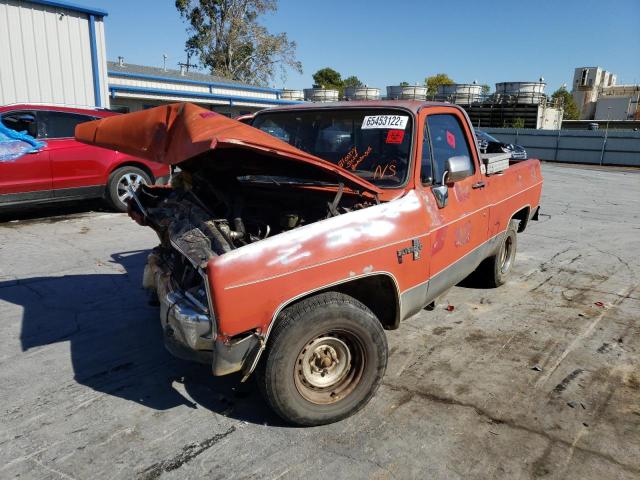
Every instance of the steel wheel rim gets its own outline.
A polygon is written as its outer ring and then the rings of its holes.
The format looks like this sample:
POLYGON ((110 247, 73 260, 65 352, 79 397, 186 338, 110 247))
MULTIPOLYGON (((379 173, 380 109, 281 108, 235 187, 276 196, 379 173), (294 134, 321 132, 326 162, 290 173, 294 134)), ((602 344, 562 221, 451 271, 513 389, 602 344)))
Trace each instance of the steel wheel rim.
POLYGON ((128 188, 131 187, 135 190, 142 184, 147 184, 146 179, 142 175, 135 173, 126 173, 119 178, 117 185, 117 195, 120 202, 124 203, 132 196, 128 188))
POLYGON ((301 350, 296 359, 294 375, 295 386, 300 394, 308 401, 315 404, 332 404, 344 398, 352 392, 361 380, 365 362, 365 351, 359 339, 353 333, 345 331, 331 331, 317 336, 309 340, 301 350))
POLYGON ((500 264, 501 266, 500 268, 502 273, 506 273, 510 268, 512 262, 513 246, 513 239, 509 234, 505 240, 505 242, 501 254, 500 264))

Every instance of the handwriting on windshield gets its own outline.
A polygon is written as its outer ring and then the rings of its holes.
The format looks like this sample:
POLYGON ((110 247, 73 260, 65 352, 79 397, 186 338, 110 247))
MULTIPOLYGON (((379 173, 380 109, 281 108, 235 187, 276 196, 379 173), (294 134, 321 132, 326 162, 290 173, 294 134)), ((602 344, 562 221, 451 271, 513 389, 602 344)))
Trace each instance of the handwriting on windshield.
POLYGON ((372 151, 372 147, 370 146, 360 155, 356 147, 354 145, 349 151, 343 158, 339 160, 338 165, 340 167, 348 170, 355 171, 360 164, 367 158, 372 151))
POLYGON ((397 173, 397 165, 395 160, 393 160, 385 164, 377 165, 374 171, 374 177, 373 175, 374 180, 379 179, 386 177, 395 176, 397 173))

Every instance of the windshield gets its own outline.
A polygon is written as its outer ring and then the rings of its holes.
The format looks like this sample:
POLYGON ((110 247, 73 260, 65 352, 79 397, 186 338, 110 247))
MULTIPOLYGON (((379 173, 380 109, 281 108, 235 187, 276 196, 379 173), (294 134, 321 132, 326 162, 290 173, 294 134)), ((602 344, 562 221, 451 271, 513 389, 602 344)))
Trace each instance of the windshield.
POLYGON ((410 114, 403 111, 384 109, 328 109, 324 110, 300 110, 257 114, 252 126, 270 134, 302 150, 348 170, 377 186, 389 188, 401 186, 406 181, 409 164, 412 130, 412 120, 410 114))
POLYGON ((485 140, 489 142, 501 143, 503 143, 494 137, 483 131, 475 130, 476 135, 479 140, 485 140))

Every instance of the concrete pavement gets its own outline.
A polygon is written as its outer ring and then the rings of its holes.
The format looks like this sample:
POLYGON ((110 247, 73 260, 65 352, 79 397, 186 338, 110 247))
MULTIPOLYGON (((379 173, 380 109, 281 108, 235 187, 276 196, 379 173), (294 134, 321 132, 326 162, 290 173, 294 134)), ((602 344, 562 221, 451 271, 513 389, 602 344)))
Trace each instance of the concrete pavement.
POLYGON ((43 217, 33 214, 3 217, 0 238, 0 478, 325 478, 459 478, 638 479, 640 470, 640 173, 586 169, 546 164, 541 219, 520 236, 515 271, 509 284, 494 290, 479 289, 468 283, 449 290, 432 312, 422 312, 388 335, 392 355, 383 385, 371 403, 356 416, 332 425, 307 429, 287 427, 266 408, 253 383, 240 384, 238 376, 213 378, 206 367, 174 359, 163 349, 157 309, 149 306, 139 284, 147 251, 157 243, 154 233, 133 223, 125 215, 77 208, 50 211, 43 217))

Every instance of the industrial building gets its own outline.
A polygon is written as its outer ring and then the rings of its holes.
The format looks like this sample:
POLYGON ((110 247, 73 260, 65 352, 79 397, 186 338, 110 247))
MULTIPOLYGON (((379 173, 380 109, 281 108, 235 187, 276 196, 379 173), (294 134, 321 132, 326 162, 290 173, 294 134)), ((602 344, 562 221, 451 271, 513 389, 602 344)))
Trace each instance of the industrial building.
POLYGON ((39 0, 24 1, 10 0, 0 0, 0 105, 15 103, 38 103, 109 107, 108 95, 104 19, 108 12, 102 10, 87 8, 59 1, 39 0))
POLYGON ((548 99, 544 92, 546 84, 542 77, 537 81, 500 82, 495 84, 495 92, 490 95, 482 95, 480 86, 475 82, 471 84, 465 84, 443 85, 438 88, 437 100, 459 104, 466 111, 475 127, 509 127, 520 124, 525 128, 542 129, 560 129, 564 110, 561 104, 548 99))
POLYGON ((298 103, 295 99, 281 98, 282 91, 277 89, 249 85, 223 78, 196 72, 187 72, 184 67, 179 70, 128 64, 122 56, 115 62, 108 62, 108 87, 112 109, 126 112, 135 111, 173 102, 191 102, 229 116, 235 116, 252 112, 275 105, 298 103))
POLYGON ((122 111, 134 111, 171 102, 188 101, 230 116, 234 116, 281 104, 296 103, 295 99, 281 98, 281 90, 244 84, 230 80, 201 73, 127 64, 121 56, 117 62, 107 62, 104 19, 109 14, 103 10, 88 8, 63 1, 39 0, 0 0, 0 66, 0 105, 20 103, 112 108, 122 111))
POLYGON ((572 89, 572 95, 580 111, 580 120, 604 120, 625 121, 640 120, 639 102, 640 98, 640 85, 617 85, 617 76, 599 67, 579 67, 574 70, 572 89))
POLYGON ((465 84, 439 85, 437 94, 432 98, 427 95, 427 88, 422 85, 400 85, 387 87, 387 98, 402 99, 436 100, 459 104, 467 113, 475 127, 509 127, 520 122, 524 124, 524 128, 547 129, 559 129, 562 122, 563 110, 562 105, 548 100, 544 92, 545 84, 542 78, 536 82, 501 82, 496 84, 495 93, 490 95, 482 94, 482 86, 476 82, 465 84))

